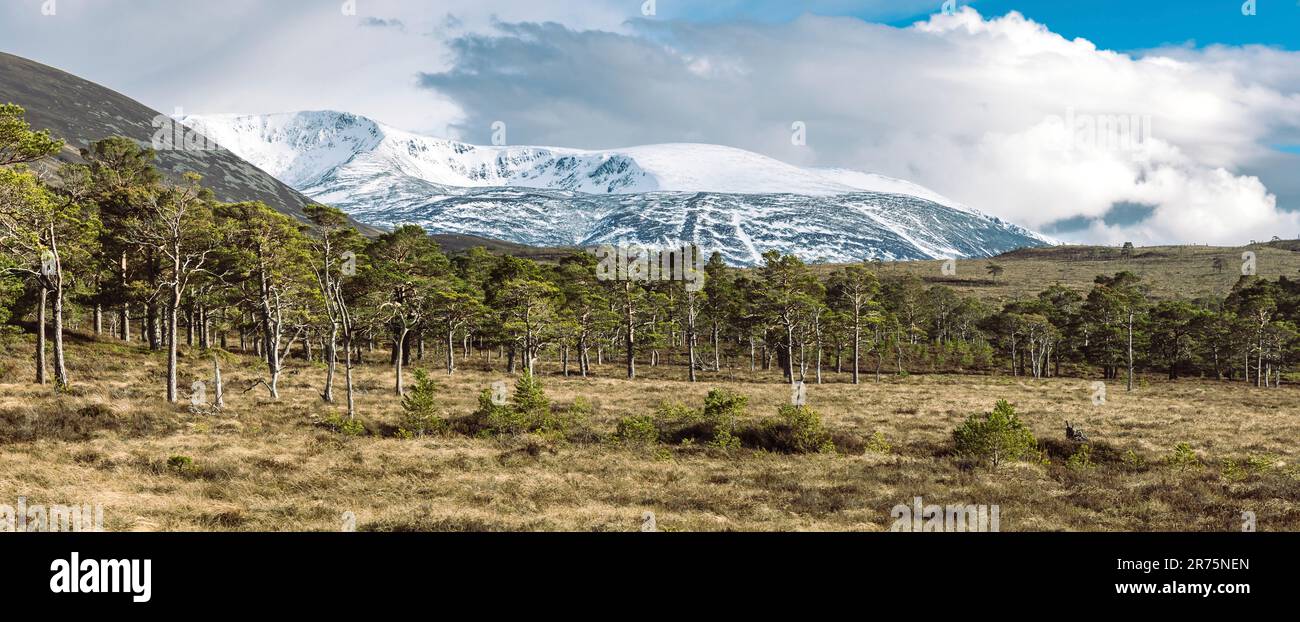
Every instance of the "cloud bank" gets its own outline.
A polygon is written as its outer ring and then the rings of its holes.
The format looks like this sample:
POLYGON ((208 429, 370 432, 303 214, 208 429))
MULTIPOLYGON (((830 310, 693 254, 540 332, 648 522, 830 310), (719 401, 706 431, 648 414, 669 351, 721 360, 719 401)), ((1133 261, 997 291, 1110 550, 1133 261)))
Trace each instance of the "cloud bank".
POLYGON ((1168 49, 1129 54, 1100 50, 1084 39, 1068 40, 1014 12, 991 20, 968 8, 899 29, 855 19, 806 16, 784 23, 694 23, 634 19, 622 32, 574 29, 555 23, 512 23, 450 39, 448 67, 420 74, 419 84, 454 103, 461 113, 451 127, 461 138, 486 142, 493 122, 506 122, 512 142, 602 148, 661 142, 712 142, 749 149, 802 165, 861 169, 913 180, 987 212, 1074 241, 1101 242, 1242 244, 1250 240, 1300 236, 1295 192, 1278 200, 1254 170, 1283 180, 1300 159, 1275 147, 1300 142, 1300 54, 1265 48, 1168 49), (791 144, 791 126, 798 121, 806 126, 807 145, 791 144))
POLYGON ((1240 244, 1253 239, 1300 236, 1300 53, 1257 46, 1177 47, 1119 53, 1063 37, 1015 13, 989 19, 968 8, 902 28, 872 23, 938 7, 938 0, 659 0, 655 16, 642 15, 643 0, 443 0, 434 4, 404 0, 356 0, 354 15, 343 13, 343 0, 128 0, 59 0, 57 15, 43 15, 44 0, 0 2, 0 48, 59 67, 126 93, 159 110, 202 114, 331 109, 360 113, 405 129, 479 142, 490 141, 492 122, 507 122, 510 142, 593 148, 685 141, 716 143, 745 148, 800 165, 873 171, 915 181, 989 213, 1070 241, 1240 244), (806 146, 791 145, 791 127, 798 121, 806 128, 806 146), (852 17, 798 16, 804 10, 852 17))

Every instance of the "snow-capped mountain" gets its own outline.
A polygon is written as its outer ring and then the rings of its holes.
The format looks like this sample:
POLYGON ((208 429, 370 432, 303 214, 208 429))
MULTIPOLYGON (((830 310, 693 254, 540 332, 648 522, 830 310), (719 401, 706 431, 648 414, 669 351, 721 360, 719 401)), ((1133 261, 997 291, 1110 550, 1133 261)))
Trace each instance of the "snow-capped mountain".
POLYGON ((857 171, 801 168, 741 149, 701 144, 668 144, 599 151, 523 146, 479 146, 402 131, 356 115, 333 112, 302 112, 270 115, 185 116, 182 121, 273 176, 318 201, 337 206, 368 225, 385 226, 414 223, 436 233, 469 234, 534 245, 587 245, 621 242, 661 245, 694 242, 707 252, 719 250, 732 264, 753 265, 767 249, 796 254, 808 261, 849 261, 990 256, 1015 248, 1053 243, 1050 239, 983 214, 909 182, 857 171))

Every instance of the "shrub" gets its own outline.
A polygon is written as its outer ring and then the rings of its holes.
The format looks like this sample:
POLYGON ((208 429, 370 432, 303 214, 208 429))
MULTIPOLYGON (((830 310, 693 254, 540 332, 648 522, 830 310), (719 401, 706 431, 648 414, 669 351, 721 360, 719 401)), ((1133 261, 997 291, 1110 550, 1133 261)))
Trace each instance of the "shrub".
POLYGON ((647 446, 658 442, 659 433, 653 416, 642 415, 640 416, 629 416, 621 418, 618 423, 615 438, 621 443, 632 446, 647 446))
POLYGON ((1185 471, 1189 469, 1201 469, 1202 463, 1188 443, 1184 442, 1180 442, 1175 448, 1172 454, 1166 458, 1166 464, 1181 471, 1185 471))
POLYGON ((540 382, 530 373, 525 371, 516 384, 513 400, 513 406, 523 419, 540 428, 551 412, 549 399, 545 396, 540 382))
POLYGON ((1088 444, 1081 444, 1078 448, 1066 461, 1066 467, 1072 470, 1090 470, 1095 468, 1095 464, 1092 459, 1092 447, 1088 444))
POLYGON ((835 453, 835 446, 824 426, 818 413, 806 406, 787 405, 780 406, 776 419, 764 422, 764 427, 776 433, 777 441, 777 449, 794 453, 835 453))
POLYGON ((1234 459, 1224 459, 1221 464, 1221 474, 1224 479, 1231 481, 1243 481, 1248 477, 1248 473, 1244 466, 1240 465, 1234 459))
POLYGON ((1273 455, 1250 455, 1245 460, 1225 459, 1221 461, 1221 472, 1223 477, 1231 481, 1242 481, 1246 479, 1252 474, 1264 474, 1274 470, 1278 459, 1273 455))
POLYGON ((890 454, 892 451, 892 447, 883 434, 879 430, 875 431, 866 444, 866 451, 873 453, 884 454, 890 454))
POLYGON ((570 409, 554 410, 540 383, 532 374, 525 372, 516 383, 515 391, 509 405, 493 404, 491 390, 484 390, 479 396, 479 409, 474 413, 475 418, 486 423, 486 433, 516 435, 535 433, 550 437, 567 438, 585 419, 594 410, 589 401, 579 398, 570 409))
POLYGON ((1006 400, 999 400, 992 412, 984 415, 971 415, 964 424, 953 432, 957 453, 964 457, 996 468, 1005 461, 1033 458, 1037 455, 1037 442, 1031 431, 1020 421, 1013 407, 1006 400))
POLYGON ((1267 473, 1274 470, 1280 460, 1276 456, 1269 453, 1264 455, 1252 455, 1247 458, 1245 464, 1248 469, 1256 473, 1267 473))
POLYGON ((579 429, 583 427, 593 410, 589 402, 584 398, 578 398, 573 405, 564 409, 552 408, 548 405, 535 431, 543 436, 557 440, 567 440, 574 436, 579 429))
POLYGON ((414 370, 415 384, 411 390, 402 400, 403 415, 400 434, 404 436, 422 436, 443 431, 446 427, 446 422, 440 415, 437 397, 437 384, 424 369, 414 370))
POLYGON ((575 398, 575 401, 569 409, 569 412, 572 417, 579 420, 586 420, 597 411, 597 407, 589 400, 584 397, 580 396, 575 398))
POLYGON ((324 425, 333 431, 341 434, 345 436, 356 437, 362 436, 366 434, 366 430, 364 425, 359 419, 353 418, 346 418, 337 413, 333 413, 324 420, 324 425))
POLYGON ((747 397, 729 390, 716 388, 711 390, 706 397, 703 412, 703 420, 713 428, 713 438, 710 444, 715 447, 726 449, 738 448, 740 444, 739 438, 735 437, 735 425, 737 420, 743 416, 747 405, 747 397))
POLYGON ((474 434, 478 433, 489 434, 498 432, 498 424, 504 422, 508 415, 505 411, 509 411, 508 406, 495 404, 493 400, 493 391, 489 389, 483 389, 478 396, 478 407, 464 423, 468 423, 468 428, 459 431, 469 434, 474 434))
POLYGON ((516 409, 509 405, 497 405, 492 400, 492 391, 485 390, 480 394, 479 403, 479 408, 476 412, 486 423, 488 433, 499 435, 518 435, 528 433, 531 428, 530 422, 516 409))
POLYGON ((1130 449, 1125 455, 1123 459, 1123 463, 1126 468, 1134 471, 1138 471, 1146 469, 1148 465, 1146 459, 1135 452, 1134 450, 1130 449))
POLYGON ((655 417, 657 420, 666 422, 687 423, 687 424, 699 421, 702 417, 701 411, 689 407, 678 402, 672 403, 662 403, 656 408, 655 417))
POLYGON ((195 469, 193 461, 191 457, 180 455, 173 455, 168 458, 167 465, 168 469, 181 474, 192 473, 195 469))

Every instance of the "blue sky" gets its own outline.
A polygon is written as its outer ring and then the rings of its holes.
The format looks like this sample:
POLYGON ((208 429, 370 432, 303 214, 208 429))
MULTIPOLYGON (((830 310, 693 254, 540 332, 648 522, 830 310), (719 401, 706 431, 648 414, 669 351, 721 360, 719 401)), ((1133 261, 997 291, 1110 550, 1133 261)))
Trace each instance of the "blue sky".
POLYGON ((1257 0, 1255 16, 1242 15, 1242 0, 1041 0, 1037 1, 981 0, 969 3, 986 16, 997 16, 1015 10, 1069 38, 1084 37, 1103 48, 1118 50, 1132 50, 1190 43, 1199 47, 1215 44, 1241 45, 1246 44, 1262 44, 1295 50, 1300 44, 1300 7, 1297 0, 1257 0))
MULTIPOLYGON (((1300 0, 1257 0, 1255 16, 1242 15, 1243 0, 956 0, 958 6, 968 5, 991 17, 1017 11, 1069 38, 1084 37, 1103 48, 1126 51, 1174 45, 1261 44, 1294 50, 1300 48, 1300 0)), ((725 21, 741 19, 769 22, 788 21, 805 12, 821 15, 840 15, 904 26, 941 10, 943 0, 807 0, 802 2, 787 0, 714 0, 707 2, 683 2, 671 0, 658 0, 656 7, 660 16, 698 21, 725 21)))

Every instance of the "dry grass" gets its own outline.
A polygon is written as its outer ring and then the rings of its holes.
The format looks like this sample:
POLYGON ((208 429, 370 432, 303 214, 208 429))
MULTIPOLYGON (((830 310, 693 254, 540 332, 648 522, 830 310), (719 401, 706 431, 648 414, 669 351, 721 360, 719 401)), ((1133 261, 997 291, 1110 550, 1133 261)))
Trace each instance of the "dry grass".
MULTIPOLYGON (((888 530, 891 508, 918 495, 933 503, 1000 504, 1003 530, 1239 530, 1241 511, 1255 511, 1261 530, 1300 530, 1300 474, 1295 439, 1300 437, 1300 388, 1265 390, 1198 380, 1167 383, 1153 378, 1132 395, 1113 385, 1106 405, 1093 406, 1088 380, 1025 380, 998 376, 914 376, 854 387, 832 373, 826 385, 809 387, 809 401, 836 433, 862 440, 879 431, 894 449, 889 454, 781 455, 745 449, 727 452, 702 446, 629 448, 610 442, 560 442, 532 436, 514 439, 472 438, 454 435, 411 439, 343 436, 318 424, 337 408, 317 398, 323 368, 296 361, 281 381, 282 400, 269 402, 264 387, 241 393, 261 373, 251 358, 225 364, 228 409, 221 415, 195 414, 161 400, 165 358, 121 343, 75 341, 69 352, 74 388, 65 396, 29 383, 28 341, 11 341, 0 355, 0 503, 102 503, 108 530, 338 530, 345 512, 354 512, 359 530, 637 530, 644 511, 654 511, 661 530, 888 530), (1051 457, 1052 465, 1016 464, 994 471, 965 468, 951 453, 951 432, 968 414, 989 410, 998 398, 1014 402, 1051 457), (1077 471, 1063 466, 1073 447, 1062 438, 1065 418, 1078 422, 1093 438, 1095 469, 1077 471), (1190 443, 1206 466, 1182 471, 1162 463, 1180 441, 1190 443), (1273 466, 1265 472, 1224 472, 1222 460, 1268 455, 1273 466), (168 466, 170 456, 192 457, 192 469, 168 466), (1124 464, 1129 449, 1148 464, 1124 464)), ((679 367, 641 368, 646 378, 633 384, 612 378, 563 378, 547 367, 546 392, 560 405, 584 396, 597 404, 587 426, 608 438, 620 416, 650 414, 661 401, 682 401, 698 407, 709 388, 724 385, 750 397, 749 417, 771 416, 791 394, 774 373, 752 377, 747 371, 685 383, 679 367)), ((360 409, 371 430, 391 429, 399 418, 390 369, 376 361, 359 372, 360 409)), ((449 412, 460 415, 473 410, 478 391, 505 376, 475 359, 453 378, 439 375, 449 412)), ((209 361, 186 356, 182 385, 209 376, 209 361)))
MULTIPOLYGON (((1259 276, 1273 281, 1282 275, 1294 279, 1300 276, 1300 254, 1295 243, 1283 243, 1238 248, 1198 246, 1137 247, 1130 259, 1123 258, 1120 248, 1071 246, 1018 250, 993 259, 957 260, 955 276, 943 276, 942 261, 893 262, 880 265, 881 277, 908 274, 919 276, 931 284, 947 285, 963 295, 975 296, 987 301, 1003 301, 1034 296, 1053 283, 1060 283, 1082 292, 1089 291, 1097 275, 1129 271, 1141 276, 1156 299, 1194 299, 1201 296, 1224 297, 1241 276, 1243 251, 1256 253, 1256 271, 1259 276), (988 264, 1002 265, 1006 272, 995 279, 987 272, 988 264), (1216 258, 1223 262, 1223 272, 1216 271, 1213 266, 1216 258)), ((819 272, 832 270, 831 266, 817 266, 819 272)))

